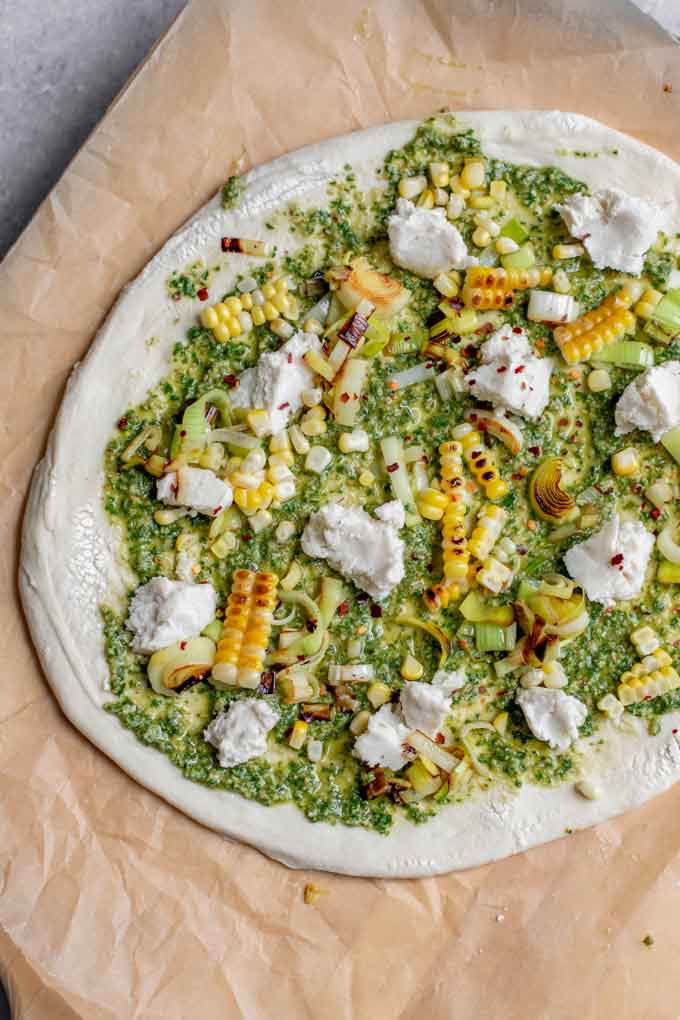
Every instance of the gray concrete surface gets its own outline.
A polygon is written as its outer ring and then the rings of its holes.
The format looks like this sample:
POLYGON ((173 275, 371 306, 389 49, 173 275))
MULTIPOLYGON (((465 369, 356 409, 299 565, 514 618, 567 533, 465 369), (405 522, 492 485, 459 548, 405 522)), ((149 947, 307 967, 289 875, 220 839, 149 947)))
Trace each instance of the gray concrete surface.
POLYGON ((0 0, 0 259, 4 255, 134 69, 184 6, 187 0, 0 0))

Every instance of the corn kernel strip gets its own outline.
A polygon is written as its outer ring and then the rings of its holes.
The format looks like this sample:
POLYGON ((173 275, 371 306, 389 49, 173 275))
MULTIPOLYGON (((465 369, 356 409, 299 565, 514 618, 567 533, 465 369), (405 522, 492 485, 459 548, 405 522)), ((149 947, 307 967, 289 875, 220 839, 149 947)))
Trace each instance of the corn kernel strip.
POLYGON ((670 664, 643 676, 630 679, 627 683, 621 683, 618 687, 618 697, 622 704, 626 706, 657 697, 680 687, 680 676, 670 664))
POLYGON ((630 310, 631 300, 630 292, 623 288, 609 296, 601 305, 567 325, 555 328, 553 335, 566 361, 572 364, 587 358, 618 340, 635 325, 635 317, 630 310))
POLYGON ((522 270, 516 269, 493 268, 478 266, 468 270, 461 295, 464 305, 482 310, 508 308, 514 303, 514 290, 543 286, 551 281, 553 273, 550 267, 534 267, 522 270))
POLYGON ((476 525, 469 539, 468 545, 471 555, 483 562, 488 558, 500 536, 507 517, 506 511, 494 504, 486 504, 479 512, 476 525))
MULTIPOLYGON (((458 442, 447 442, 440 446, 441 491, 437 492, 439 506, 442 496, 446 504, 441 515, 442 527, 442 545, 443 579, 425 593, 426 604, 432 609, 446 608, 452 600, 459 598, 463 593, 468 570, 469 554, 464 526, 465 513, 462 444, 458 442)), ((424 490, 430 492, 437 490, 424 490)))
POLYGON ((483 488, 487 499, 494 501, 502 498, 508 493, 508 484, 500 477, 493 453, 483 445, 480 433, 475 430, 472 430, 462 437, 462 445, 465 458, 471 469, 477 481, 483 488))
POLYGON ((274 608, 276 603, 277 577, 270 573, 258 573, 248 570, 239 570, 234 573, 231 592, 228 598, 222 634, 217 647, 213 676, 219 684, 241 686, 253 688, 257 686, 263 665, 270 633, 274 608))

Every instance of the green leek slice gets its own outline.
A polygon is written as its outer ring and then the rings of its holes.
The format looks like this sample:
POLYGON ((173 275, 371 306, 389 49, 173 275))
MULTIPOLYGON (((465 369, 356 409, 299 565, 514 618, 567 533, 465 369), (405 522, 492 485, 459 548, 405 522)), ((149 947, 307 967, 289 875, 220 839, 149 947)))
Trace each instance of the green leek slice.
POLYGON ((503 225, 500 232, 500 236, 508 237, 520 245, 529 239, 529 234, 522 224, 516 218, 512 218, 503 225))
POLYGON ((501 257, 502 266, 506 269, 516 269, 521 270, 531 268, 536 262, 535 254, 531 244, 528 243, 521 246, 518 251, 509 254, 501 257))
POLYGON ((674 459, 680 465, 680 425, 664 434, 661 438, 661 444, 674 459))
POLYGON ((647 344, 642 342, 629 340, 622 340, 612 344, 593 355, 593 360, 602 361, 625 368, 647 368, 653 366, 655 362, 653 349, 647 344))

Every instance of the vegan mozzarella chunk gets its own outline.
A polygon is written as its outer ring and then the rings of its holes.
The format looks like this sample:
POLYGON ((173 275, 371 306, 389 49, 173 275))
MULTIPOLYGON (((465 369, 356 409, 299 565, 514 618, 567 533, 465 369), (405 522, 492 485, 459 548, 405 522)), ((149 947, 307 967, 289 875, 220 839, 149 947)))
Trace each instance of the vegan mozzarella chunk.
POLYGON ((394 213, 388 220, 388 231, 391 256, 396 264, 420 277, 433 278, 439 274, 454 269, 463 269, 474 261, 468 256, 466 245, 459 231, 447 220, 443 209, 428 210, 416 207, 413 203, 405 199, 399 199, 394 213))
POLYGON ((587 706, 577 698, 560 690, 537 687, 521 690, 516 699, 522 710, 530 730, 537 739, 548 743, 551 748, 562 752, 566 751, 577 738, 579 728, 585 720, 588 714, 587 706))
POLYGON ((276 351, 263 353, 255 366, 244 371, 239 379, 239 385, 229 394, 232 407, 267 410, 269 417, 268 433, 275 434, 284 429, 292 416, 296 415, 303 406, 302 392, 315 386, 315 373, 304 362, 303 357, 309 350, 320 350, 320 340, 314 333, 298 332, 276 351))
POLYGON ((266 701, 259 699, 249 699, 233 703, 226 712, 222 712, 214 718, 204 731, 204 738, 217 749, 220 765, 224 768, 230 768, 261 756, 267 751, 267 735, 280 719, 279 712, 266 701))
POLYGON ((462 688, 466 682, 466 672, 463 666, 454 671, 449 671, 442 669, 436 671, 432 679, 432 685, 439 688, 449 698, 453 692, 462 688))
POLYGON ((192 584, 185 581, 174 581, 160 575, 139 587, 133 596, 127 621, 127 627, 134 635, 132 647, 135 652, 149 655, 176 642, 197 636, 215 617, 216 593, 211 583, 192 584))
POLYGON ((663 210, 656 204, 628 194, 616 188, 598 190, 592 195, 578 194, 568 197, 563 204, 555 206, 573 237, 582 241, 595 267, 601 269, 608 267, 636 275, 642 272, 645 254, 653 243, 662 224, 663 210))
POLYGON ((550 392, 550 378, 553 366, 552 359, 536 357, 524 329, 506 324, 495 332, 481 347, 481 364, 466 376, 467 390, 474 399, 489 401, 495 405, 530 419, 536 419, 541 415, 548 403, 550 392))
POLYGON ((615 408, 616 435, 620 436, 626 434, 636 428, 649 432, 657 443, 666 432, 680 425, 680 361, 670 361, 661 365, 653 367, 645 371, 625 388, 615 408))
POLYGON ((207 516, 215 516, 233 504, 233 490, 230 483, 221 479, 211 470, 192 467, 182 467, 174 472, 169 472, 157 481, 157 498, 169 506, 185 506, 207 516))
POLYGON ((450 709, 450 696, 446 695, 441 687, 432 684, 416 681, 410 681, 405 683, 400 695, 400 704, 405 722, 412 730, 419 730, 432 738, 441 730, 444 720, 450 709))
POLYGON ((575 545, 567 551, 564 558, 569 574, 582 588, 589 599, 610 607, 617 601, 624 601, 637 597, 641 592, 655 537, 638 521, 623 521, 617 513, 601 530, 582 543, 575 545))
POLYGON ((327 560, 331 567, 352 581, 377 601, 383 600, 404 577, 404 546, 393 523, 377 520, 360 507, 331 502, 310 516, 301 539, 303 551, 312 558, 327 560))
POLYGON ((357 738, 354 747, 354 754, 368 765, 385 767, 396 771, 404 766, 409 760, 403 745, 412 731, 402 721, 391 705, 383 705, 375 714, 370 717, 366 731, 357 738))

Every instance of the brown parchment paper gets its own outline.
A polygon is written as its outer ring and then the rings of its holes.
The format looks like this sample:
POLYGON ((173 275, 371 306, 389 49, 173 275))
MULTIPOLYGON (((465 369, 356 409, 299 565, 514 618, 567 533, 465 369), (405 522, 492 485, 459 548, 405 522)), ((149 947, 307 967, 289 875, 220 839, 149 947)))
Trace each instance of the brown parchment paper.
POLYGON ((0 267, 0 529, 0 622, 4 667, 0 687, 0 960, 19 1020, 245 1018, 475 1018, 664 1020, 680 1016, 680 787, 625 818, 479 870, 423 881, 373 881, 293 872, 197 826, 130 780, 64 721, 43 680, 16 599, 18 528, 33 465, 41 453, 67 377, 123 284, 138 271, 172 231, 221 184, 227 174, 320 139, 386 121, 427 114, 436 108, 555 107, 591 114, 680 158, 680 51, 662 31, 624 0, 505 0, 381 0, 365 7, 363 0, 194 0, 126 88, 0 267), (303 905, 303 888, 312 878, 328 893, 314 906, 303 905))

